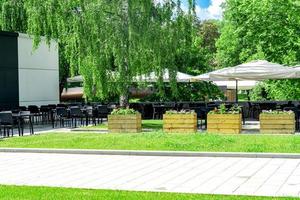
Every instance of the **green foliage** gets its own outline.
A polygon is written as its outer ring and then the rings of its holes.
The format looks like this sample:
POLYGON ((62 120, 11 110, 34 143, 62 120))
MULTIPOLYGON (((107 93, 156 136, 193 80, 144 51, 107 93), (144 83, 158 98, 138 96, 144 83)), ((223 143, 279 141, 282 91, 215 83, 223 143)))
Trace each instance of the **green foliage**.
POLYGON ((27 28, 27 18, 26 11, 24 7, 24 0, 13 1, 11 0, 0 0, 0 30, 13 31, 26 32, 27 28))
POLYGON ((157 4, 152 0, 116 0, 108 2, 107 0, 70 0, 66 1, 52 0, 24 0, 18 1, 0 0, 1 13, 0 28, 7 30, 22 30, 34 36, 35 47, 40 43, 41 36, 45 36, 48 42, 52 39, 56 39, 63 48, 63 58, 70 67, 70 72, 73 76, 79 73, 83 75, 85 96, 89 99, 99 98, 104 99, 109 97, 112 93, 119 96, 127 97, 129 88, 133 77, 154 71, 159 77, 158 85, 162 88, 162 76, 164 69, 169 69, 171 79, 170 84, 173 97, 178 94, 175 76, 177 69, 175 62, 176 56, 181 50, 191 46, 194 32, 194 16, 195 0, 189 0, 189 10, 186 14, 180 7, 180 1, 166 0, 157 4), (14 28, 21 23, 22 29, 14 28))
MULTIPOLYGON (((217 42, 217 58, 218 64, 222 67, 232 66, 243 63, 250 60, 261 59, 265 59, 271 62, 290 65, 294 65, 300 62, 300 14, 300 5, 291 0, 262 0, 258 1, 248 0, 239 1, 235 0, 227 0, 225 6, 224 19, 222 23, 221 34, 220 38, 217 42)), ((297 86, 300 85, 300 80, 281 80, 279 81, 271 81, 265 82, 268 98, 279 100, 294 99, 299 99, 300 93, 297 86)), ((258 86, 258 90, 262 87, 258 86)))
POLYGON ((118 108, 114 109, 111 113, 111 115, 126 115, 137 114, 138 112, 133 109, 127 108, 118 108))
POLYGON ((179 70, 193 75, 197 75, 211 71, 216 67, 215 55, 216 53, 216 48, 215 44, 220 35, 219 30, 219 25, 217 21, 213 20, 206 20, 208 21, 203 21, 199 23, 195 29, 195 33, 193 34, 192 41, 192 45, 185 47, 187 48, 182 48, 176 56, 176 65, 179 70))
POLYGON ((209 114, 237 114, 241 113, 241 107, 238 105, 233 105, 231 108, 227 109, 225 104, 222 104, 218 107, 220 108, 215 108, 215 109, 209 112, 209 114))
POLYGON ((269 100, 269 98, 267 92, 266 93, 267 88, 267 84, 265 82, 261 82, 257 84, 250 92, 249 97, 250 95, 250 100, 255 101, 260 101, 269 100))
POLYGON ((271 80, 266 82, 266 89, 269 99, 280 100, 296 100, 300 99, 300 80, 298 79, 295 79, 291 80, 278 80, 280 81, 271 80))
MULTIPOLYGON (((215 85, 211 83, 207 82, 192 82, 190 83, 179 83, 177 84, 178 88, 178 95, 175 97, 172 96, 172 91, 168 83, 165 83, 162 88, 165 95, 163 96, 162 96, 157 92, 142 99, 144 101, 207 101, 211 99, 215 100, 218 99, 223 99, 224 95, 220 89, 215 85)), ((158 87, 155 84, 154 87, 158 87)))

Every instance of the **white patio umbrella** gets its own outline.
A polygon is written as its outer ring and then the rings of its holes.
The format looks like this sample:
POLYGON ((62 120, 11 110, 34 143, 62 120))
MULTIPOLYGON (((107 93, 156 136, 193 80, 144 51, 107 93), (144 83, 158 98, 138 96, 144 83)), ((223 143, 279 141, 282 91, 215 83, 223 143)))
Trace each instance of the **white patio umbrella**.
MULTIPOLYGON (((156 76, 155 72, 151 72, 150 74, 140 75, 142 76, 137 76, 134 78, 134 82, 156 82, 158 81, 158 77, 156 76)), ((189 82, 194 76, 180 72, 177 72, 176 77, 177 82, 189 82)), ((82 75, 78 75, 67 79, 67 82, 70 83, 79 82, 83 82, 83 78, 82 75)), ((170 80, 169 72, 166 68, 166 70, 164 70, 163 79, 164 82, 169 82, 170 80)))
MULTIPOLYGON (((156 82, 158 81, 158 77, 155 72, 151 72, 150 74, 147 74, 135 77, 135 82, 156 82)), ((177 82, 190 82, 190 81, 194 76, 180 72, 177 72, 176 77, 177 82)), ((163 80, 164 82, 168 82, 170 81, 170 77, 169 72, 167 69, 165 69, 163 75, 163 80)))
POLYGON ((67 79, 68 84, 69 83, 82 82, 83 82, 83 78, 82 75, 78 75, 78 76, 71 77, 67 79))
POLYGON ((273 63, 263 60, 259 60, 257 61, 253 61, 232 67, 225 68, 218 70, 209 73, 209 77, 212 79, 229 80, 255 80, 262 81, 260 80, 279 79, 288 79, 299 78, 300 73, 299 72, 299 71, 292 67, 287 67, 279 64, 273 63))
MULTIPOLYGON (((259 81, 245 80, 241 81, 238 81, 238 88, 241 90, 250 90, 254 88, 259 81)), ((220 86, 224 86, 228 89, 236 89, 236 81, 212 81, 215 85, 220 86)))
MULTIPOLYGON (((210 73, 206 73, 206 74, 199 75, 193 78, 192 79, 191 81, 203 80, 204 81, 212 81, 215 85, 220 86, 224 86, 228 88, 229 89, 235 89, 236 85, 236 81, 234 80, 226 80, 220 79, 214 78, 216 79, 210 78, 210 73)), ((239 81, 239 88, 242 90, 249 90, 255 87, 255 86, 258 82, 259 81, 247 80, 241 80, 243 81, 239 81)))
MULTIPOLYGON (((248 63, 243 64, 232 67, 225 68, 192 78, 192 80, 207 80, 207 75, 211 81, 236 81, 236 92, 238 89, 238 81, 243 80, 254 80, 259 81, 273 79, 287 79, 300 78, 300 70, 296 68, 291 67, 287 67, 279 64, 273 63, 263 60, 259 60, 255 61, 252 61, 248 63)), ((238 101, 238 99, 235 100, 238 101)), ((236 97, 237 99, 237 94, 236 97)))

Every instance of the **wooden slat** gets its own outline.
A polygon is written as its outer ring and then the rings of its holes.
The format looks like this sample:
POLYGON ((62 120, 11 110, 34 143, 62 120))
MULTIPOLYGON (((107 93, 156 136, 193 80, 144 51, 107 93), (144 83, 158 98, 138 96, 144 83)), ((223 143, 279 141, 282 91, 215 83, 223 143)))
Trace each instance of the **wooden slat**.
POLYGON ((233 134, 237 134, 241 132, 242 125, 241 120, 241 114, 210 114, 208 115, 207 126, 207 132, 210 133, 223 133, 228 134, 226 133, 233 134))
POLYGON ((260 131, 261 133, 270 134, 291 134, 295 132, 295 115, 293 114, 288 115, 286 114, 260 114, 260 131))
POLYGON ((228 123, 224 124, 210 124, 209 127, 212 128, 219 128, 230 129, 234 129, 241 128, 241 124, 239 123, 231 124, 233 123, 228 123))
POLYGON ((108 118, 108 128, 109 132, 119 133, 134 132, 141 132, 141 114, 137 114, 135 115, 109 115, 108 118))
POLYGON ((270 119, 270 120, 265 119, 261 119, 260 122, 260 124, 267 124, 271 125, 275 124, 273 125, 278 124, 288 124, 290 125, 295 124, 295 120, 294 119, 284 120, 279 119, 277 120, 270 119))
POLYGON ((294 134, 295 132, 294 128, 293 130, 287 130, 289 129, 283 130, 285 129, 280 130, 268 129, 264 129, 262 130, 261 128, 260 133, 265 134, 294 134))
POLYGON ((213 133, 217 134, 221 134, 219 133, 226 134, 239 134, 241 131, 241 129, 217 129, 211 128, 206 130, 208 131, 206 132, 210 133, 215 134, 213 133))
POLYGON ((270 120, 268 119, 279 120, 279 119, 286 120, 295 119, 295 115, 293 114, 260 114, 259 118, 261 119, 259 120, 264 119, 270 120))
POLYGON ((182 133, 188 132, 188 133, 197 131, 197 117, 196 113, 192 113, 194 114, 164 114, 163 117, 163 130, 166 132, 184 132, 182 133))
POLYGON ((163 123, 167 123, 182 124, 188 124, 195 123, 198 121, 195 119, 163 119, 163 123))
POLYGON ((195 133, 196 131, 196 129, 191 129, 185 128, 177 129, 179 128, 175 129, 164 129, 164 132, 173 133, 195 133))
POLYGON ((262 129, 295 129, 295 124, 261 124, 260 127, 262 129))
POLYGON ((240 120, 236 119, 237 120, 224 120, 212 119, 208 119, 207 124, 211 124, 209 125, 214 124, 240 124, 240 120))
POLYGON ((241 114, 209 114, 207 115, 208 119, 225 119, 223 120, 234 119, 232 120, 237 119, 241 119, 241 114))

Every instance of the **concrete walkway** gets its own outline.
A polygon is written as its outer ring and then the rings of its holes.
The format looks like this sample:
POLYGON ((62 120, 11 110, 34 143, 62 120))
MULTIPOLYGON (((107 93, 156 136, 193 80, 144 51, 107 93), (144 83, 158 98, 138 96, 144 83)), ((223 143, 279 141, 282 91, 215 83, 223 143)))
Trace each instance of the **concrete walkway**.
POLYGON ((57 154, 21 153, 0 153, 0 184, 24 185, 37 186, 50 186, 84 188, 109 189, 114 189, 144 191, 158 191, 221 194, 250 195, 269 196, 300 196, 300 159, 260 158, 238 158, 206 157, 188 157, 132 156, 104 155, 57 154))

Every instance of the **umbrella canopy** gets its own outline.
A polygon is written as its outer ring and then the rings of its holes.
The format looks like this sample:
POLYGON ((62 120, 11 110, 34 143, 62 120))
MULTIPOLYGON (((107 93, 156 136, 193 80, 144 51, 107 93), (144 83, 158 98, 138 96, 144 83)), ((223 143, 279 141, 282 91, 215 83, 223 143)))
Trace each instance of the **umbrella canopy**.
MULTIPOLYGON (((254 88, 258 82, 259 81, 242 80, 244 81, 239 81, 238 84, 238 88, 241 90, 250 90, 254 88)), ((236 89, 236 81, 212 81, 215 85, 220 86, 224 86, 228 89, 236 89)))
MULTIPOLYGON (((287 67, 279 64, 273 63, 263 60, 256 60, 258 61, 253 61, 232 67, 225 68, 221 69, 205 74, 193 77, 192 80, 201 80, 208 81, 206 80, 215 81, 231 81, 236 80, 236 90, 238 90, 238 81, 243 80, 254 80, 259 81, 273 79, 289 79, 300 78, 300 68, 291 67, 287 67)), ((237 99, 237 93, 236 96, 237 99)), ((235 100, 238 101, 238 99, 235 100)))
MULTIPOLYGON (((214 78, 216 79, 210 78, 210 73, 205 73, 207 74, 198 75, 191 79, 191 81, 200 81, 198 80, 207 81, 213 81, 211 82, 218 86, 224 86, 228 89, 235 89, 236 85, 236 81, 220 79, 214 78)), ((247 80, 242 80, 244 81, 239 81, 239 89, 244 90, 249 90, 255 87, 255 86, 258 82, 259 81, 247 80)))
POLYGON ((260 80, 279 79, 288 79, 299 78, 300 76, 300 71, 295 68, 291 67, 287 67, 282 65, 262 60, 257 60, 259 61, 254 61, 232 67, 225 68, 209 73, 209 76, 211 80, 255 80, 262 81, 260 80))
MULTIPOLYGON (((150 74, 140 75, 142 76, 137 76, 134 78, 134 82, 156 82, 158 81, 158 77, 156 76, 155 72, 151 72, 150 74)), ((189 82, 194 76, 180 72, 177 72, 176 77, 177 82, 189 82)), ((83 77, 80 75, 69 78, 67 80, 68 83, 80 82, 83 82, 83 77)), ((166 68, 166 70, 164 70, 163 79, 164 82, 169 82, 170 80, 169 72, 166 68)))
POLYGON ((75 76, 67 79, 67 82, 70 83, 83 82, 83 78, 82 75, 77 75, 79 76, 75 76))
MULTIPOLYGON (((156 82, 158 81, 158 77, 155 72, 151 72, 150 74, 147 74, 140 76, 135 77, 135 81, 137 82, 141 81, 142 82, 156 82)), ((180 72, 177 72, 176 77, 177 82, 189 82, 194 76, 180 72)), ((166 69, 163 74, 163 81, 165 82, 169 82, 170 80, 169 71, 166 69)))

